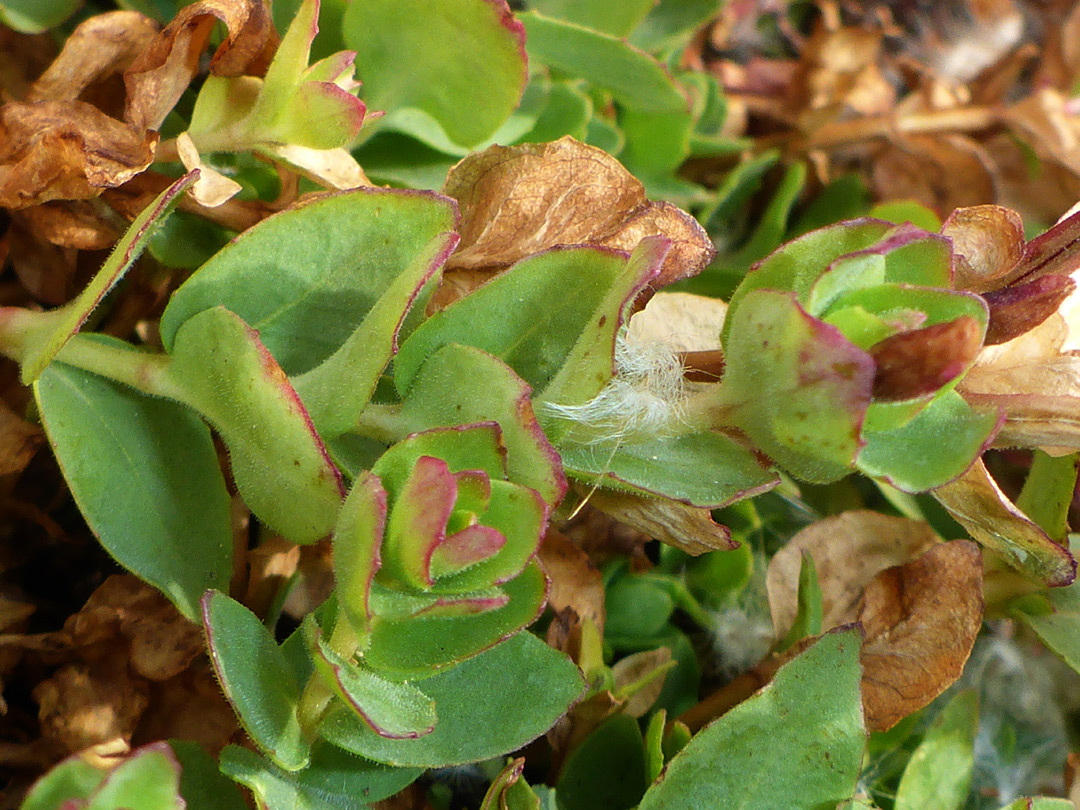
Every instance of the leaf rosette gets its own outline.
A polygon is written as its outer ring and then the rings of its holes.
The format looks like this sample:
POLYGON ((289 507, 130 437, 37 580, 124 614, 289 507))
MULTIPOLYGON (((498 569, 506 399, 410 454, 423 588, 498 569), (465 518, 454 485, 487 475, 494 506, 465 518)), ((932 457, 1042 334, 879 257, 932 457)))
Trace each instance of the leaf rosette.
POLYGON ((982 348, 990 315, 983 296, 953 288, 953 249, 948 239, 912 226, 865 218, 810 232, 775 251, 752 268, 732 297, 724 327, 725 375, 718 397, 724 414, 782 467, 806 481, 835 481, 855 469, 907 491, 921 491, 942 485, 962 474, 985 448, 1001 424, 998 410, 973 408, 954 389, 982 348))
POLYGON ((337 640, 352 635, 361 663, 390 677, 421 677, 475 655, 515 633, 537 617, 546 600, 547 580, 535 559, 548 515, 548 506, 537 491, 508 479, 501 429, 493 422, 416 433, 392 447, 355 483, 334 536, 335 571, 338 579, 339 623, 344 620, 349 630, 336 632, 337 640))

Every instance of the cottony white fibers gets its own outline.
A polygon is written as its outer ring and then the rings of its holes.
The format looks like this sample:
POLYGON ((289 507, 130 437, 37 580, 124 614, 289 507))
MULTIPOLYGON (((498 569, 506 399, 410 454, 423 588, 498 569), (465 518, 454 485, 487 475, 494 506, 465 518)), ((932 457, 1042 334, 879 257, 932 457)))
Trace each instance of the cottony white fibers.
POLYGON ((546 403, 542 406, 548 414, 572 423, 574 427, 567 438, 586 444, 618 442, 639 437, 654 437, 666 435, 681 422, 686 398, 681 361, 668 345, 658 341, 640 341, 632 339, 624 327, 617 335, 615 347, 615 375, 593 399, 580 405, 546 403))

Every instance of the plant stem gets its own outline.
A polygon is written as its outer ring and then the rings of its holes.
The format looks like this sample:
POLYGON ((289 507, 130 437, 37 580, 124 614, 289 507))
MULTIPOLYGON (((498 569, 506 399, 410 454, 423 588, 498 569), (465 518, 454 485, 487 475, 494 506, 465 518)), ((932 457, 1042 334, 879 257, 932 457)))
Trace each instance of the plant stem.
POLYGON ((395 443, 405 437, 412 431, 402 416, 402 405, 394 403, 381 404, 377 403, 369 403, 361 414, 356 427, 350 432, 388 444, 395 443))
POLYGON ((317 672, 313 672, 309 678, 297 706, 297 713, 298 721, 305 738, 310 741, 316 739, 318 725, 326 714, 333 698, 330 688, 317 672))

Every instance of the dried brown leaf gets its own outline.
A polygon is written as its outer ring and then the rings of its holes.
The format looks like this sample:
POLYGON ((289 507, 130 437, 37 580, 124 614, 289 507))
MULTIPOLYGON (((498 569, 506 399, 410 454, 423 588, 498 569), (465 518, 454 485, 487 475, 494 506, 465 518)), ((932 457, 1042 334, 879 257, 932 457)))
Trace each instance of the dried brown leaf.
POLYGON ((44 101, 31 104, 15 102, 0 107, 0 206, 17 209, 56 199, 86 199, 97 196, 105 188, 119 186, 147 168, 152 161, 158 138, 154 132, 138 132, 88 104, 77 101, 61 102, 44 101))
MULTIPOLYGON (((0 476, 21 473, 43 442, 43 432, 38 427, 27 422, 19 417, 0 400, 0 476)), ((0 631, 5 627, 0 611, 0 631)), ((3 606, 3 598, 0 596, 0 606, 3 606)))
POLYGON ((963 373, 974 360, 982 345, 982 327, 973 317, 963 316, 952 321, 900 333, 884 339, 868 349, 876 364, 872 395, 879 401, 891 401, 908 399, 932 393, 963 373))
POLYGON ((207 661, 200 660, 179 675, 162 683, 150 683, 150 702, 140 721, 135 734, 135 744, 142 744, 163 739, 182 739, 198 742, 214 756, 238 734, 239 727, 235 712, 224 696, 207 661))
POLYGON ((893 137, 892 144, 873 160, 872 177, 876 192, 882 199, 912 199, 945 215, 957 208, 982 204, 989 199, 996 199, 993 165, 985 150, 975 141, 963 135, 923 136, 893 137))
POLYGON ((178 155, 186 170, 199 169, 199 176, 189 192, 195 201, 209 208, 216 208, 242 191, 242 186, 204 163, 188 132, 183 132, 176 139, 178 155))
POLYGON ((56 246, 81 250, 106 250, 114 245, 122 231, 118 226, 120 218, 112 212, 101 211, 93 201, 79 201, 63 200, 35 205, 18 212, 17 216, 23 219, 35 236, 56 246))
POLYGON ((594 506, 617 520, 634 528, 657 540, 673 546, 695 556, 714 550, 728 550, 737 548, 739 544, 732 540, 730 529, 714 522, 709 509, 696 507, 666 498, 656 498, 618 492, 597 490, 590 499, 594 506))
POLYGON ((1056 454, 1080 449, 1080 353, 1076 336, 1071 334, 1071 325, 1080 313, 1080 295, 1074 293, 1060 306, 1058 311, 1035 328, 1006 343, 984 348, 958 389, 970 403, 1001 407, 1005 414, 1005 423, 995 439, 995 447, 1037 447, 1056 454))
POLYGON ((63 666, 50 678, 38 684, 34 691, 34 697, 39 704, 39 717, 43 736, 68 752, 76 752, 93 745, 120 738, 129 741, 148 702, 146 682, 130 674, 124 656, 90 664, 77 663, 63 666))
POLYGON ((1057 311, 1062 303, 1076 290, 1076 284, 1071 277, 1063 275, 1043 275, 1027 283, 1010 286, 984 294, 989 309, 989 321, 985 338, 985 345, 995 345, 1007 342, 1034 329, 1057 311))
POLYGON ((727 310, 727 304, 722 299, 686 293, 660 292, 653 296, 645 307, 631 317, 628 327, 628 338, 635 343, 660 342, 679 352, 692 352, 716 350, 722 348, 719 337, 727 310))
POLYGON ((865 635, 860 657, 863 670, 862 690, 867 730, 885 731, 907 716, 927 705, 959 677, 983 621, 982 564, 979 547, 970 541, 959 540, 935 545, 911 562, 881 572, 866 586, 858 611, 865 635))
POLYGON ((942 225, 941 233, 952 241, 954 260, 954 288, 980 293, 1001 287, 1010 280, 1009 271, 1015 267, 1023 254, 1025 240, 1022 219, 1016 212, 998 205, 978 205, 958 209, 952 212, 942 225))
POLYGON ((998 553, 1018 569, 1053 586, 1068 585, 1075 579, 1076 562, 1065 548, 1054 541, 1010 501, 990 475, 980 458, 971 468, 956 480, 933 491, 933 495, 968 532, 973 539, 998 553))
POLYGON ((798 582, 803 552, 808 552, 814 560, 823 602, 823 630, 857 621, 859 601, 866 586, 881 571, 907 562, 941 541, 927 523, 865 510, 847 512, 816 522, 797 533, 770 561, 766 581, 768 596, 776 638, 785 638, 794 621, 797 611, 798 582))
POLYGON ((539 551, 539 560, 550 581, 548 601, 553 610, 559 613, 570 607, 581 619, 589 619, 602 634, 605 621, 605 609, 603 579, 599 570, 589 562, 588 555, 564 535, 553 529, 548 529, 539 551))
POLYGON ((210 61, 210 72, 216 76, 234 77, 244 72, 258 72, 259 67, 265 68, 266 50, 277 44, 268 7, 262 0, 200 0, 181 9, 173 20, 141 54, 125 73, 127 96, 125 119, 136 130, 157 130, 197 72, 201 55, 217 23, 223 22, 228 33, 210 61))
POLYGON ((624 657, 612 666, 612 675, 615 695, 627 695, 625 702, 619 708, 620 712, 636 718, 642 716, 649 711, 661 694, 672 659, 671 650, 667 647, 661 647, 653 650, 646 650, 624 657))
POLYGON ((448 262, 450 269, 497 269, 556 245, 597 244, 629 251, 645 236, 664 235, 674 242, 654 286, 659 287, 700 272, 716 253, 710 239, 692 217, 667 203, 649 203, 643 185, 603 150, 585 145, 567 136, 553 143, 508 147, 494 146, 464 159, 449 172, 443 191, 460 202, 462 243, 448 262))
POLYGON ((135 11, 115 11, 93 16, 78 26, 65 41, 62 51, 43 74, 32 85, 25 101, 75 101, 85 89, 95 82, 123 72, 150 44, 158 33, 157 25, 149 18, 135 11))

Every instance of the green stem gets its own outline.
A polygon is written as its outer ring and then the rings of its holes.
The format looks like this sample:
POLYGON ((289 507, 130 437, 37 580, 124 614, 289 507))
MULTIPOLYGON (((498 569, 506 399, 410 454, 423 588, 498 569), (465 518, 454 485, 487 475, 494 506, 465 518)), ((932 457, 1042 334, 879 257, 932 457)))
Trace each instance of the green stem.
POLYGON ((330 688, 316 671, 310 675, 297 707, 297 713, 298 721, 305 738, 310 741, 316 739, 318 725, 325 716, 330 706, 334 696, 330 688))
POLYGON ((412 430, 403 418, 401 404, 387 404, 369 403, 361 414, 356 427, 350 432, 388 444, 393 444, 407 436, 412 430))

